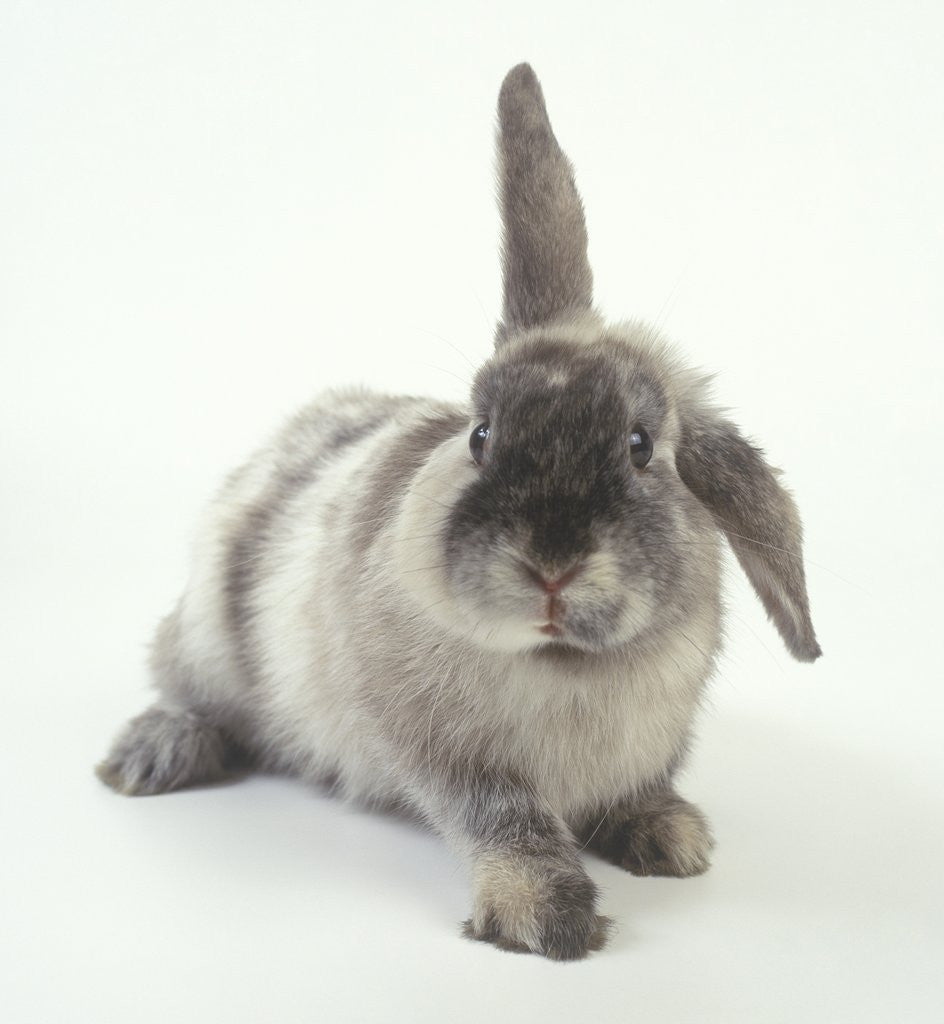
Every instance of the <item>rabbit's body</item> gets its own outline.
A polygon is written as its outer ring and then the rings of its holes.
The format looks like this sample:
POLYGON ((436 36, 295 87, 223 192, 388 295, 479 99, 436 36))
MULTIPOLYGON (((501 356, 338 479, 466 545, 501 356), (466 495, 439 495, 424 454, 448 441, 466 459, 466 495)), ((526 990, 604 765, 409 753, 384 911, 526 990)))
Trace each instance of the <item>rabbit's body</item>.
POLYGON ((720 645, 720 533, 728 540, 792 653, 803 661, 819 656, 805 592, 799 519, 793 502, 759 452, 706 399, 703 380, 684 368, 650 329, 633 323, 607 326, 593 309, 582 207, 567 162, 553 137, 536 77, 525 64, 509 72, 499 102, 505 301, 494 354, 478 372, 467 407, 357 392, 330 393, 295 417, 271 444, 230 477, 199 530, 189 588, 159 631, 151 661, 161 699, 127 727, 98 771, 106 782, 125 793, 154 793, 221 777, 238 754, 260 767, 333 782, 342 793, 363 803, 394 804, 420 815, 468 859, 476 892, 469 936, 562 959, 582 956, 605 940, 607 922, 596 914, 596 891, 579 860, 584 845, 634 873, 685 876, 705 871, 712 842, 704 817, 674 792, 672 779, 686 752, 695 713, 720 645))
MULTIPOLYGON (((718 636, 717 586, 708 586, 699 612, 674 636, 659 636, 658 643, 601 654, 491 651, 423 622, 425 603, 439 599, 434 588, 412 579, 437 557, 428 536, 410 537, 456 495, 456 475, 465 472, 467 411, 418 399, 355 392, 326 395, 294 418, 272 443, 233 475, 211 505, 194 547, 192 578, 178 607, 161 626, 152 660, 166 702, 202 714, 261 766, 317 779, 330 778, 341 792, 362 802, 396 803, 437 821, 437 811, 428 791, 427 769, 461 753, 471 764, 512 765, 526 773, 549 807, 571 824, 582 823, 617 797, 666 777, 686 742, 698 696, 710 671, 718 636), (417 506, 417 477, 425 484, 417 506)), ((707 532, 705 559, 710 564, 715 533, 707 532)))

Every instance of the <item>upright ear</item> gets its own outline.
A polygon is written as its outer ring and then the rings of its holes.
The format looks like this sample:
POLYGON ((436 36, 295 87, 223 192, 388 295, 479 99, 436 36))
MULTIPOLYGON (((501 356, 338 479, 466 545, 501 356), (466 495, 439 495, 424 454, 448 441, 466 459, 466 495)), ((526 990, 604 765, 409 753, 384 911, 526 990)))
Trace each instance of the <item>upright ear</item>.
POLYGON ((590 310, 592 302, 592 275, 587 258, 587 238, 583 207, 575 185, 571 164, 559 146, 551 128, 539 82, 530 65, 522 63, 508 73, 501 88, 498 106, 499 129, 497 143, 499 190, 502 221, 503 318, 496 335, 498 345, 515 330, 547 323, 571 312, 590 310))
POLYGON ((799 515, 792 497, 778 482, 777 472, 768 465, 761 452, 742 437, 736 427, 719 416, 704 412, 695 417, 683 430, 676 456, 676 466, 684 483, 711 512, 720 530, 725 534, 749 580, 793 656, 801 661, 813 661, 822 654, 811 622, 802 556, 802 531, 799 515))

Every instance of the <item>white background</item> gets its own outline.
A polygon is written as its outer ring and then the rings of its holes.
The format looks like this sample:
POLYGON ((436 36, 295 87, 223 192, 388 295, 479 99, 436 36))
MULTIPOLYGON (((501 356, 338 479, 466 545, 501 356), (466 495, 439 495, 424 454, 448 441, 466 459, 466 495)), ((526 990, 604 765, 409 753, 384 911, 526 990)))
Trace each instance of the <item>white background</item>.
POLYGON ((0 324, 2 856, 0 991, 5 1022, 374 1021, 919 1022, 944 1020, 941 515, 944 18, 937 2, 534 3, 90 2, 4 2, 0 11, 0 324), (339 804, 290 780, 270 778, 150 799, 119 799, 91 775, 118 726, 148 703, 144 645, 185 582, 189 533, 199 507, 224 474, 288 413, 323 386, 348 381, 461 399, 473 364, 485 358, 500 305, 492 167, 493 106, 504 71, 526 58, 541 76, 556 132, 574 161, 586 205, 599 304, 606 314, 657 320, 693 362, 719 372, 718 396, 786 471, 806 520, 811 599, 825 657, 813 667, 792 663, 740 575, 730 574, 730 639, 681 789, 708 811, 719 840, 712 872, 692 881, 635 879, 593 859, 586 863, 620 929, 608 949, 576 965, 505 954, 457 935, 470 903, 462 873, 435 836, 339 804))

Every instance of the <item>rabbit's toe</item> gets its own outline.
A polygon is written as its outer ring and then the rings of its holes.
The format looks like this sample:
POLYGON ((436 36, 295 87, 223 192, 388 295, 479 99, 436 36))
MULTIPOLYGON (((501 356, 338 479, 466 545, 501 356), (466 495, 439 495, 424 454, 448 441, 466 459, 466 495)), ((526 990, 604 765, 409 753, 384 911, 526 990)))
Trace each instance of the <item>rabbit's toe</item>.
POLYGON ((663 808, 628 816, 610 838, 609 846, 610 859, 633 874, 644 876, 690 877, 704 873, 710 865, 710 852, 714 844, 707 821, 697 807, 683 800, 677 799, 663 808))
POLYGON ((193 712, 154 706, 131 721, 115 742, 107 757, 95 769, 100 779, 115 790, 126 795, 152 795, 187 786, 216 780, 224 776, 226 748, 221 733, 193 712))
POLYGON ((463 933, 468 937, 491 943, 504 950, 520 952, 533 952, 555 960, 572 960, 581 958, 605 945, 611 924, 610 920, 595 913, 596 887, 579 866, 562 866, 537 859, 502 855, 488 858, 477 867, 478 889, 473 917, 464 923, 463 933))

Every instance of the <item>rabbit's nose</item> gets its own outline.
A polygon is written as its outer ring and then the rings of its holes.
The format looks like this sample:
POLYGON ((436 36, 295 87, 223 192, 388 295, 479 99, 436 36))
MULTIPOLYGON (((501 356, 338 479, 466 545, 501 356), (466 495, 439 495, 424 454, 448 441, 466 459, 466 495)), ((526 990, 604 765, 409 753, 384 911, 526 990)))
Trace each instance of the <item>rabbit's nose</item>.
POLYGON ((558 593, 578 576, 583 571, 583 561, 578 561, 563 573, 551 575, 538 570, 527 564, 523 563, 529 578, 550 595, 554 595, 558 593))

